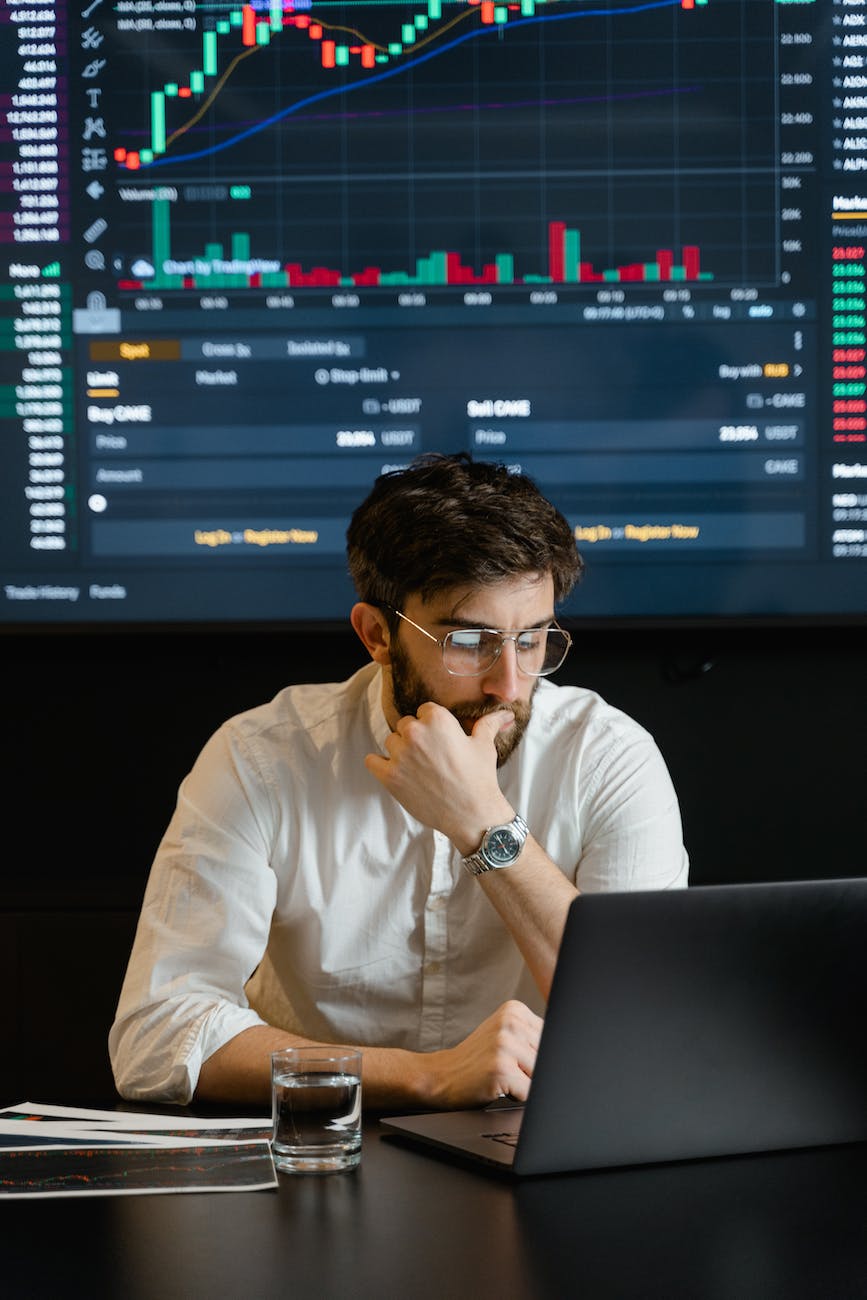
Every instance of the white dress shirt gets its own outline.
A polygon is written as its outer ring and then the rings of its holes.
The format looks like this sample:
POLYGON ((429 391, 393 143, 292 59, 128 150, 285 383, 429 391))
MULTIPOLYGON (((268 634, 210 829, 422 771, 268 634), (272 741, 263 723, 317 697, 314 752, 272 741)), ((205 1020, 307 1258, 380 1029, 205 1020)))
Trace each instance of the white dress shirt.
MULTIPOLYGON (((381 671, 372 663, 341 684, 288 686, 271 702, 228 720, 209 740, 179 790, 177 807, 154 860, 109 1046, 117 1088, 127 1099, 190 1101, 203 1060, 247 1027, 266 1023, 321 1041, 435 1050, 456 1044, 508 998, 519 998, 541 1015, 544 1006, 514 941, 448 838, 412 818, 364 767, 365 754, 383 750, 389 728, 381 706, 381 671)), ((583 892, 685 887, 689 870, 676 795, 659 749, 644 728, 590 691, 539 681, 530 722, 519 747, 498 772, 503 793, 559 868, 583 892)))

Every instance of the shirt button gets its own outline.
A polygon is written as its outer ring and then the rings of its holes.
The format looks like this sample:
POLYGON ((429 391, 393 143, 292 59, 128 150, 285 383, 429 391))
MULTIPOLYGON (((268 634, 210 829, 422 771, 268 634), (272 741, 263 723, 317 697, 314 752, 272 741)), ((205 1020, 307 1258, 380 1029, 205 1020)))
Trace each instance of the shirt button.
POLYGON ((442 910, 447 904, 447 896, 443 894, 439 894, 429 898, 427 905, 429 910, 434 911, 442 910))
POLYGON ((432 961, 427 964, 426 969, 426 973, 429 975, 438 975, 441 971, 442 967, 442 963, 438 961, 432 961))

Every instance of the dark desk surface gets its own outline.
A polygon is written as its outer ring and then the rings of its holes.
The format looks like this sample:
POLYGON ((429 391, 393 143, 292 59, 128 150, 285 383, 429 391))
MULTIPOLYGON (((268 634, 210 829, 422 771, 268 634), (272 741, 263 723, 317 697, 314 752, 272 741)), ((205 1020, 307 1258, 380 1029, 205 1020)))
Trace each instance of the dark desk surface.
POLYGON ((464 1166, 382 1135, 371 1118, 365 1125, 362 1164, 354 1173, 317 1178, 280 1175, 279 1191, 104 1197, 0 1202, 0 1295, 11 1300, 122 1297, 126 1300, 404 1300, 537 1300, 848 1300, 867 1298, 867 1145, 517 1181, 464 1166))

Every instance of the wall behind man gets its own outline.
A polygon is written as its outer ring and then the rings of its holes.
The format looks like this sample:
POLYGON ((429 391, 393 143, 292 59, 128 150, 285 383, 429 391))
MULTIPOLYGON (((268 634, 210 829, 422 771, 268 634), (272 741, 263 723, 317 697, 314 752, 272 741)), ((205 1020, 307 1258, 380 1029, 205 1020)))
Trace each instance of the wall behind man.
MULTIPOLYGON (((231 714, 264 701, 289 682, 340 679, 365 661, 353 633, 341 626, 325 632, 10 636, 0 643, 4 671, 6 848, 0 873, 0 971, 7 996, 0 1003, 0 1099, 61 1099, 96 1099, 112 1095, 105 1045, 153 852, 173 809, 177 786, 210 732, 231 714), (56 1061, 63 1061, 63 1084, 56 1079, 56 1061)), ((864 746, 867 735, 867 627, 601 630, 572 625, 576 646, 557 680, 590 686, 650 728, 663 751, 680 797, 693 884, 867 874, 863 844, 864 746)))

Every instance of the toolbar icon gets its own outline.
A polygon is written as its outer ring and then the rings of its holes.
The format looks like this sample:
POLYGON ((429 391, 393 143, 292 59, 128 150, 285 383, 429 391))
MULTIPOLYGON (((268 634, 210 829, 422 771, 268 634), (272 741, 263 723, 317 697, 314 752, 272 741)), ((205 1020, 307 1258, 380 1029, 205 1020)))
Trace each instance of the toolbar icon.
POLYGON ((93 243, 108 229, 108 222, 103 218, 97 218, 83 233, 83 237, 86 242, 93 243))

